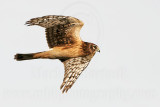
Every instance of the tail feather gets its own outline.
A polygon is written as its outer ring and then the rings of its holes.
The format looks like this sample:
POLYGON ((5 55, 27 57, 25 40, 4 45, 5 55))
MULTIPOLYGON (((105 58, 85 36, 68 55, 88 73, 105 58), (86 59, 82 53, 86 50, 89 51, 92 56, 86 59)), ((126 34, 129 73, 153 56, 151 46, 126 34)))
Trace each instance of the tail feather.
POLYGON ((16 54, 14 58, 15 59, 18 61, 27 60, 36 59, 32 56, 35 54, 16 54))
POLYGON ((43 52, 32 53, 26 54, 16 54, 14 57, 15 60, 20 61, 25 60, 38 59, 40 58, 45 59, 45 58, 50 59, 48 58, 54 59, 53 55, 52 54, 51 56, 49 51, 45 51, 43 52))

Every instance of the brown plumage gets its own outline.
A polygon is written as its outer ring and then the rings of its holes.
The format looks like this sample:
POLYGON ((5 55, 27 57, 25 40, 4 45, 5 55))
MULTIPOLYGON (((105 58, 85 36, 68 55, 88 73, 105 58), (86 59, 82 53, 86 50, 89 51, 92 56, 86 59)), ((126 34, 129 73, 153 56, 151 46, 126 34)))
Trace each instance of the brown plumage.
POLYGON ((50 16, 45 16, 31 19, 31 20, 26 22, 27 25, 30 26, 34 25, 38 25, 45 28, 46 33, 46 37, 50 50, 42 52, 26 54, 17 54, 16 53, 15 58, 17 61, 35 59, 41 58, 52 59, 58 59, 64 64, 65 70, 63 82, 60 88, 61 89, 63 89, 62 92, 67 92, 72 86, 78 78, 82 72, 88 65, 90 61, 94 55, 97 51, 100 51, 97 45, 96 45, 92 43, 82 41, 80 37, 80 30, 83 26, 83 22, 76 18, 69 16, 64 16, 48 15, 50 16))

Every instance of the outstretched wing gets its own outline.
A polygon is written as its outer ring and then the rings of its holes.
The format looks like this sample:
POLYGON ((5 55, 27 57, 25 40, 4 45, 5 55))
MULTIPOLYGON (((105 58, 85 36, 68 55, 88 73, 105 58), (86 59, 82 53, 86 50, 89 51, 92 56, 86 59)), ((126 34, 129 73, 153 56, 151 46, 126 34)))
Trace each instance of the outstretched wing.
POLYGON ((61 90, 63 87, 63 92, 62 90, 63 93, 68 91, 68 88, 69 90, 78 78, 82 72, 88 65, 91 59, 92 58, 88 58, 86 55, 85 57, 81 57, 73 58, 67 60, 62 63, 64 63, 65 71, 63 82, 60 87, 61 90))
POLYGON ((50 16, 45 16, 31 19, 31 20, 26 22, 27 25, 29 26, 34 25, 38 25, 42 27, 46 28, 46 36, 49 48, 53 48, 54 46, 67 45, 65 44, 70 45, 81 41, 79 34, 80 32, 81 27, 82 29, 83 23, 83 22, 76 18, 69 16, 64 16, 48 15, 50 16))

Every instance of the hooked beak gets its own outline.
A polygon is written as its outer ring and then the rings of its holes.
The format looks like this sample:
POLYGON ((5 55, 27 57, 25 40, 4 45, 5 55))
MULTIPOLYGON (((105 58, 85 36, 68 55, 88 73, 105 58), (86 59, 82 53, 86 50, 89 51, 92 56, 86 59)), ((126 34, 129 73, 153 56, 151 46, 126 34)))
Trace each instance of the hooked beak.
POLYGON ((98 47, 97 52, 101 53, 100 52, 100 49, 98 47))

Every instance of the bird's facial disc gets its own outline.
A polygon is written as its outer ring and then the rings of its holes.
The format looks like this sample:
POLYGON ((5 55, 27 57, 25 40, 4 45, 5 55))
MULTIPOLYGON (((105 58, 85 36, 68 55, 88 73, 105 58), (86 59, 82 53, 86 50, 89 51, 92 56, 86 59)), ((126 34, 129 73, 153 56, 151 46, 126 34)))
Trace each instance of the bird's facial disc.
POLYGON ((92 47, 93 50, 97 52, 100 52, 100 50, 98 46, 94 44, 92 47))

